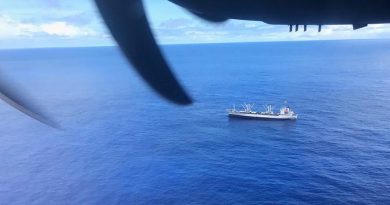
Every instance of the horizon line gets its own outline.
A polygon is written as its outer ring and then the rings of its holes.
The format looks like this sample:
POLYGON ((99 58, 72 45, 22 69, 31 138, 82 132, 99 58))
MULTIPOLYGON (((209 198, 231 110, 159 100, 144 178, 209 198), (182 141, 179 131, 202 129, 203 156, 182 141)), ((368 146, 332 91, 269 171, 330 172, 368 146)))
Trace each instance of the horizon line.
MULTIPOLYGON (((156 43, 160 46, 164 46, 197 45, 219 44, 236 44, 257 43, 277 43, 298 42, 296 43, 303 42, 311 42, 332 41, 357 41, 378 40, 390 40, 390 36, 389 38, 357 38, 335 39, 310 39, 288 40, 277 40, 255 41, 234 41, 228 42, 230 41, 224 42, 205 42, 189 43, 191 42, 185 43, 160 43, 162 44, 156 43)), ((2 50, 20 50, 41 49, 54 49, 75 48, 95 48, 114 47, 118 47, 118 45, 116 44, 113 44, 109 45, 97 45, 93 46, 89 45, 83 46, 53 46, 31 47, 20 47, 0 48, 0 52, 2 50)))

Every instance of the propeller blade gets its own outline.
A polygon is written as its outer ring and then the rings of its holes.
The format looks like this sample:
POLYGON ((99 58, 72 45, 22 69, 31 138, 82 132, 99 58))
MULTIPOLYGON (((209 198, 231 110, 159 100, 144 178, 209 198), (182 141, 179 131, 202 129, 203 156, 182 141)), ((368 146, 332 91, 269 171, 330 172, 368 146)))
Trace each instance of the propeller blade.
POLYGON ((32 118, 42 123, 54 128, 59 129, 60 129, 60 126, 48 117, 41 111, 39 110, 37 106, 36 106, 25 97, 18 92, 12 85, 3 78, 5 77, 1 77, 0 80, 0 99, 4 101, 8 104, 13 107, 32 118))
POLYGON ((190 104, 192 101, 178 82, 164 59, 154 38, 147 20, 142 2, 142 0, 95 0, 98 8, 107 26, 127 58, 133 65, 133 66, 137 71, 150 86, 162 96, 178 104, 190 104))

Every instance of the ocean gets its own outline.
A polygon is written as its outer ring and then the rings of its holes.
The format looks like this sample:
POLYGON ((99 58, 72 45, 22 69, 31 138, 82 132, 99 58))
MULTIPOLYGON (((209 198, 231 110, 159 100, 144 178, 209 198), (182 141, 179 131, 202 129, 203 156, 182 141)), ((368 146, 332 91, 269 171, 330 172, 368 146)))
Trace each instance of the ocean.
POLYGON ((149 88, 131 68, 116 47, 76 48, 50 48, 0 51, 0 74, 37 104, 62 126, 63 130, 52 129, 29 118, 0 101, 0 204, 390 204, 390 40, 345 40, 340 41, 318 41, 183 45, 167 45, 162 47, 165 55, 179 79, 195 101, 192 106, 177 106, 161 98, 149 88), (231 119, 227 117, 226 109, 246 103, 255 103, 255 110, 262 110, 264 104, 274 104, 278 109, 285 100, 298 115, 298 121, 262 121, 231 119))

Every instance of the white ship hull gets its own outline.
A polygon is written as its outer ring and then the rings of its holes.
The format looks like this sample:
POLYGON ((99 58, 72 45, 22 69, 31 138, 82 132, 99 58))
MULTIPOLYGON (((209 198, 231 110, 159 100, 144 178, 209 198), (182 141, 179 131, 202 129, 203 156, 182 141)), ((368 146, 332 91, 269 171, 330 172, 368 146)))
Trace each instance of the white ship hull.
POLYGON ((230 112, 228 113, 229 117, 240 118, 252 119, 265 120, 295 120, 297 119, 297 115, 296 114, 292 115, 276 114, 266 114, 258 113, 252 112, 254 113, 240 112, 230 112))

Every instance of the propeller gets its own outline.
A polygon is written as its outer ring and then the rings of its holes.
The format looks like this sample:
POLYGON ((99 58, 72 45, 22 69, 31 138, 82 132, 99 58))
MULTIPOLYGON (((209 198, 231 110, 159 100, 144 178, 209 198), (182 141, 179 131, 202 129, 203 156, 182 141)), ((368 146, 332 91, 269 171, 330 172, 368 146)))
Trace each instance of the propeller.
POLYGON ((95 0, 97 6, 103 18, 113 37, 116 41, 124 54, 132 64, 134 68, 153 89, 162 96, 178 104, 186 105, 192 103, 191 99, 184 90, 177 80, 163 57, 150 29, 143 5, 142 0, 95 0))
POLYGON ((43 113, 32 101, 28 99, 23 95, 2 76, 0 78, 0 99, 1 99, 8 104, 18 110, 32 118, 42 123, 54 128, 59 129, 60 129, 60 126, 43 113))

